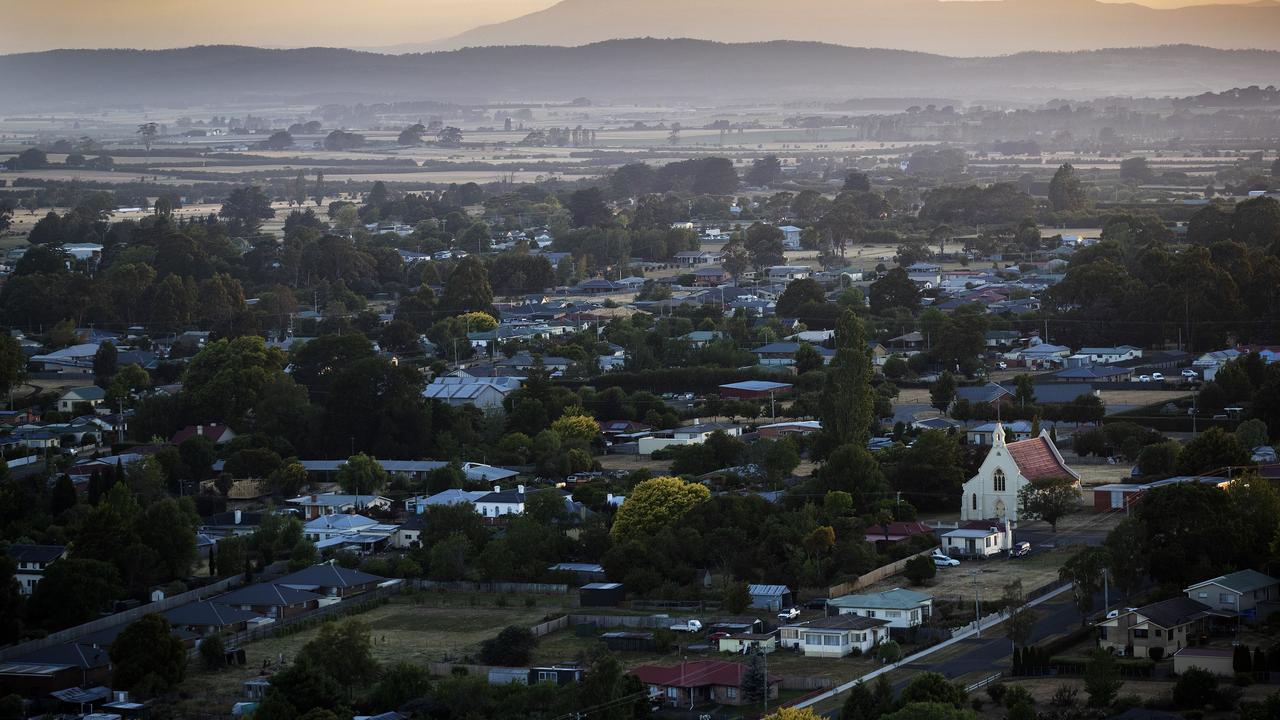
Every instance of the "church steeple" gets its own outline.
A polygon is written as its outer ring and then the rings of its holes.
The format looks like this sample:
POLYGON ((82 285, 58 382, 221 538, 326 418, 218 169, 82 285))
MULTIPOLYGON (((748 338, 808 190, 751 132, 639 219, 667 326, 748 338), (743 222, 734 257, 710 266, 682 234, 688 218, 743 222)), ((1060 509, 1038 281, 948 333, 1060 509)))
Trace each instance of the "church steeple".
POLYGON ((1005 444, 1005 431, 1001 422, 997 422, 993 431, 992 443, 993 447, 1004 446, 1005 444))

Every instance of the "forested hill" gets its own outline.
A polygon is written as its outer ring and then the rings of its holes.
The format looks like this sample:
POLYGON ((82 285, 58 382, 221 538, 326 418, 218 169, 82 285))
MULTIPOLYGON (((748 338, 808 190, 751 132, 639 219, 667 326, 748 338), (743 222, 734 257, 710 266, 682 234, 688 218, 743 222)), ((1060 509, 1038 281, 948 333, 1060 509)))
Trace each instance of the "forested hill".
POLYGON ((842 99, 863 96, 943 95, 974 100, 1042 100, 1058 97, 1082 98, 1122 94, 1185 95, 1249 84, 1268 84, 1280 75, 1280 52, 1173 46, 1060 53, 1032 53, 984 58, 956 58, 912 52, 796 42, 725 44, 694 40, 630 39, 576 47, 490 47, 426 54, 388 55, 329 48, 279 50, 232 46, 208 46, 156 51, 116 50, 66 50, 0 56, 0 110, 53 109, 107 105, 282 100, 309 102, 400 99, 493 100, 549 100, 588 96, 598 101, 677 98, 774 100, 801 98, 842 99))

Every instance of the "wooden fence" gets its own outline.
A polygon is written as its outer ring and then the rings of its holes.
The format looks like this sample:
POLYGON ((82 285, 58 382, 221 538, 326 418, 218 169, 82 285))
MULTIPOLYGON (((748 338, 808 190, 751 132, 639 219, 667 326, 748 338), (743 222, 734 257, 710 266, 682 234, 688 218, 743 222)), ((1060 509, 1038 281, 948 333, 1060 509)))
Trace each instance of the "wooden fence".
POLYGON ((549 634, 568 627, 570 623, 570 616, 566 615, 547 621, 531 627, 530 630, 535 637, 542 637, 549 634))
POLYGON ((670 617, 580 614, 576 613, 568 616, 570 624, 581 625, 587 624, 606 627, 643 628, 643 629, 666 628, 687 621, 687 619, 670 617))
POLYGON ((930 548, 904 558, 866 573, 851 581, 828 587, 828 598, 834 598, 850 594, 884 579, 901 573, 908 562, 916 557, 928 556, 937 548, 930 548))

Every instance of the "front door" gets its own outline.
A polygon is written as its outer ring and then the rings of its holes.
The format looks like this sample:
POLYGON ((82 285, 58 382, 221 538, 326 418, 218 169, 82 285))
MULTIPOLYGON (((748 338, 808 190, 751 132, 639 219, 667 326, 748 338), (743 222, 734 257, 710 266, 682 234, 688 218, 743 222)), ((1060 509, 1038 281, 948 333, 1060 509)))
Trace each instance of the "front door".
POLYGON ((997 500, 995 507, 995 511, 996 517, 1001 518, 1005 517, 1006 513, 1006 506, 1003 500, 997 500))

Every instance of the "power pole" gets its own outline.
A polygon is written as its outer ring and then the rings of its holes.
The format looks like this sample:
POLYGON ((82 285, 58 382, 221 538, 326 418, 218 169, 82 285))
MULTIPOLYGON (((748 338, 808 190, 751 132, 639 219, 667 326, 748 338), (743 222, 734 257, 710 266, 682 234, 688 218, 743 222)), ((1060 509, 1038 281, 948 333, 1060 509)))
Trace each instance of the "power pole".
POLYGON ((975 606, 975 637, 981 638, 981 630, 980 623, 981 619, 980 606, 980 600, 977 581, 978 575, 977 570, 971 570, 970 574, 972 578, 974 588, 975 606))

